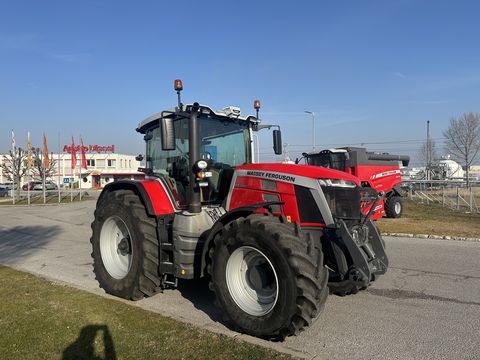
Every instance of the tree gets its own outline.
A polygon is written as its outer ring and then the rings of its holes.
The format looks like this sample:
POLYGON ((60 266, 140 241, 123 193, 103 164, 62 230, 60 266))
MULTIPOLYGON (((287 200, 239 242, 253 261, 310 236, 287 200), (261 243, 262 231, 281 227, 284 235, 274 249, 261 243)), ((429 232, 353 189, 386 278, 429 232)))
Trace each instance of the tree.
POLYGON ((49 157, 49 161, 48 162, 49 166, 45 170, 43 159, 43 153, 42 149, 38 148, 32 148, 32 174, 38 178, 43 179, 45 174, 45 179, 52 177, 57 173, 55 171, 56 161, 51 154, 49 157))
POLYGON ((480 149, 480 116, 476 113, 465 113, 459 118, 452 117, 450 120, 450 126, 443 134, 446 140, 446 149, 452 156, 455 159, 465 166, 467 182, 467 187, 469 184, 469 168, 479 153, 480 149))
POLYGON ((20 188, 20 182, 22 178, 27 172, 27 165, 26 161, 27 157, 27 153, 24 149, 15 147, 13 151, 11 149, 8 155, 4 155, 1 168, 2 168, 2 172, 9 182, 14 182, 15 186, 15 195, 18 196, 20 188))

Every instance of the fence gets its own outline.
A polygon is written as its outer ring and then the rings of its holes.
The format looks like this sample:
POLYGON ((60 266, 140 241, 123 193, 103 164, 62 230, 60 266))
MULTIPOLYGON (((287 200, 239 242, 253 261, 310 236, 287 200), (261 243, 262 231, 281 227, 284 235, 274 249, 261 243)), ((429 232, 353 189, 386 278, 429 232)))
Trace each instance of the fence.
POLYGON ((470 182, 469 187, 466 186, 466 182, 459 181, 437 180, 416 180, 414 181, 403 181, 403 187, 408 193, 408 197, 412 200, 427 204, 432 203, 436 203, 440 204, 444 207, 460 211, 475 213, 480 213, 480 181, 470 182))
POLYGON ((13 191, 11 188, 6 196, 0 198, 0 204, 8 204, 27 205, 34 204, 49 204, 71 202, 97 196, 97 191, 90 189, 82 189, 81 191, 78 189, 63 189, 45 190, 45 192, 41 190, 21 190, 16 192, 15 201, 13 198, 13 191))

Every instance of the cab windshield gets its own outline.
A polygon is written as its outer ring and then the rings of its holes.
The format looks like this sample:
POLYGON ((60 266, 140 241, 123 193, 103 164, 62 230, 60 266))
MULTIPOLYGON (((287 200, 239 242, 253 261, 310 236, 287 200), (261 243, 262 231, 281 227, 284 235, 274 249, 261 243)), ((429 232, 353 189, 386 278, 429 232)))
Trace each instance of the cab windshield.
POLYGON ((310 154, 306 157, 308 165, 320 166, 322 167, 334 169, 342 171, 345 171, 345 153, 321 153, 319 154, 310 154))
MULTIPOLYGON (((208 180, 209 184, 208 189, 202 192, 202 202, 207 203, 221 203, 228 192, 229 187, 234 167, 251 162, 249 122, 245 121, 230 119, 223 120, 200 115, 198 119, 201 150, 201 157, 207 161, 212 175, 208 180)), ((185 206, 189 192, 189 177, 190 173, 189 164, 189 119, 184 118, 174 120, 175 144, 176 150, 162 151, 161 128, 157 127, 147 131, 146 136, 147 141, 146 158, 146 166, 153 174, 163 178, 177 204, 181 208, 185 206)))

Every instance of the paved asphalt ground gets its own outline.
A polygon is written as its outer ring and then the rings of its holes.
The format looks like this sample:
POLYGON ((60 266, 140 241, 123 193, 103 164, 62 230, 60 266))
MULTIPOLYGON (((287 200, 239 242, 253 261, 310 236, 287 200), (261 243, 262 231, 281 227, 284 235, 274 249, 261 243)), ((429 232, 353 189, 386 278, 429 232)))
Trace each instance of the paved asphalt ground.
MULTIPOLYGON (((317 359, 480 359, 480 243, 440 240, 401 238, 386 238, 387 250, 390 260, 390 268, 387 274, 374 283, 368 290, 354 296, 343 297, 329 296, 324 311, 316 323, 298 336, 288 338, 284 343, 270 343, 241 335, 247 340, 317 359)), ((101 294, 92 272, 89 237, 95 201, 87 201, 82 203, 47 206, 23 207, 0 206, 0 263, 71 284, 76 287, 101 294)), ((133 304, 215 331, 236 336, 221 323, 221 315, 213 306, 212 296, 205 283, 182 281, 178 290, 171 290, 133 304)))

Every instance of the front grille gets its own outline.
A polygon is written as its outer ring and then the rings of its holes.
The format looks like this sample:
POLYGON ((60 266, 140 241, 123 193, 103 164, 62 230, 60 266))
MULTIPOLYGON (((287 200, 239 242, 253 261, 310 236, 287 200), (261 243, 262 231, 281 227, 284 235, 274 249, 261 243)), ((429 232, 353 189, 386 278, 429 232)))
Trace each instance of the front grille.
POLYGON ((300 219, 301 222, 306 223, 324 223, 323 219, 319 209, 312 194, 311 189, 301 186, 295 184, 295 191, 300 219))
POLYGON ((337 218, 348 219, 360 219, 361 214, 360 205, 360 187, 350 188, 344 188, 329 186, 321 186, 333 216, 337 218))

